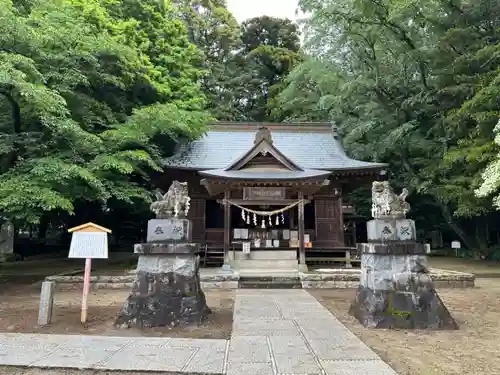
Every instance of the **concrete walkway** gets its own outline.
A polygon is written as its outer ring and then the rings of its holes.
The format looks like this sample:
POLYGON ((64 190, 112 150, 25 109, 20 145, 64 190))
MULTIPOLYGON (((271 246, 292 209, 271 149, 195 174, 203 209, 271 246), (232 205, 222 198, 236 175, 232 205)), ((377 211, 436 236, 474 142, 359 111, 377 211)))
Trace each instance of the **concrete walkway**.
POLYGON ((239 375, 383 375, 397 375, 394 371, 333 316, 314 298, 303 290, 243 290, 236 291, 232 340, 109 337, 101 336, 22 334, 0 334, 0 365, 136 371, 164 371, 190 373, 239 375))

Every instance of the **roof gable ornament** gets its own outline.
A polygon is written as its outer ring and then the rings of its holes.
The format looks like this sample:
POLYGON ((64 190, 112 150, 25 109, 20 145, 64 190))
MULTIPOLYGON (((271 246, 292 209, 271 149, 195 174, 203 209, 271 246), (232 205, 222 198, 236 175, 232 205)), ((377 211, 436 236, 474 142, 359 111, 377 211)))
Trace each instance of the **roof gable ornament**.
POLYGON ((264 141, 271 145, 273 144, 273 141, 271 132, 267 127, 261 126, 258 130, 255 137, 254 141, 254 145, 256 145, 264 141))
POLYGON ((227 168, 225 168, 226 171, 242 169, 246 164, 259 154, 265 156, 269 155, 273 157, 282 165, 292 171, 303 171, 300 167, 290 160, 277 149, 273 143, 271 130, 261 125, 256 133, 253 146, 243 155, 230 164, 227 168))
POLYGON ((335 139, 339 139, 339 132, 338 127, 336 123, 337 122, 332 121, 331 124, 331 130, 332 134, 335 139))

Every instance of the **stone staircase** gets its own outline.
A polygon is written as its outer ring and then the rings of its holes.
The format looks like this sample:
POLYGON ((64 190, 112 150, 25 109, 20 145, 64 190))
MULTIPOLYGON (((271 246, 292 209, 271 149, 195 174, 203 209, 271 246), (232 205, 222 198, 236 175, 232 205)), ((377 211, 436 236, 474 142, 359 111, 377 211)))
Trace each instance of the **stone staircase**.
POLYGON ((268 268, 268 269, 243 270, 239 271, 239 278, 238 287, 242 289, 298 289, 302 288, 301 280, 298 271, 285 271, 281 269, 272 269, 268 268))
POLYGON ((264 276, 252 275, 240 276, 238 284, 238 288, 243 289, 301 289, 302 287, 301 281, 298 274, 295 276, 264 276))
POLYGON ((249 254, 244 254, 239 251, 230 254, 231 266, 238 272, 239 276, 238 287, 244 289, 297 289, 302 288, 299 272, 296 250, 263 250, 261 251, 253 251, 249 254))

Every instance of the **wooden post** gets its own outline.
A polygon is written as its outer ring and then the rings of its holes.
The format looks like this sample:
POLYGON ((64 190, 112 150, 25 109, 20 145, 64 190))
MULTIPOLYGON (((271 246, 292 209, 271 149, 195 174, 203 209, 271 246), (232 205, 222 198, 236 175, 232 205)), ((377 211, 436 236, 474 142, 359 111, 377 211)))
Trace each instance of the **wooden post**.
POLYGON ((91 262, 91 258, 86 258, 85 267, 83 288, 82 301, 81 321, 84 325, 85 324, 87 319, 87 309, 88 311, 87 302, 88 296, 90 288, 90 284, 91 262))
POLYGON ((339 225, 338 232, 340 238, 337 239, 338 243, 344 244, 345 247, 344 225, 343 204, 342 193, 342 189, 340 188, 335 188, 336 196, 337 200, 336 201, 338 212, 338 221, 339 225))
POLYGON ((230 241, 231 235, 231 207, 228 201, 230 198, 230 191, 226 190, 224 194, 224 266, 230 265, 229 258, 230 241))
POLYGON ((345 253, 346 263, 346 268, 352 268, 351 259, 351 252, 348 248, 345 253))
POLYGON ((68 258, 72 258, 85 259, 85 266, 82 299, 81 322, 85 325, 87 318, 87 301, 90 288, 91 261, 93 258, 100 259, 108 259, 108 241, 107 234, 112 232, 111 230, 90 222, 70 229, 67 231, 72 234, 72 238, 68 258))
POLYGON ((304 201, 303 203, 304 196, 303 192, 298 192, 298 198, 300 202, 298 206, 298 221, 299 243, 299 266, 306 266, 305 255, 304 236, 305 232, 304 223, 304 201))
POLYGON ((353 247, 357 247, 357 234, 356 223, 353 219, 353 232, 352 230, 353 234, 352 234, 353 236, 353 247))

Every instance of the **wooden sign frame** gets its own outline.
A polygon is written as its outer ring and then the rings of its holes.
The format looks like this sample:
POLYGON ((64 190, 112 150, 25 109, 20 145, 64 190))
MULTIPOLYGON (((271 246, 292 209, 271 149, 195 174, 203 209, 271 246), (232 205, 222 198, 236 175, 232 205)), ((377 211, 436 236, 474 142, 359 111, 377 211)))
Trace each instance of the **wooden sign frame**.
POLYGON ((84 281, 82 297, 81 323, 86 324, 88 306, 87 301, 90 288, 91 262, 93 258, 108 259, 108 244, 107 237, 108 233, 111 233, 111 230, 90 222, 67 230, 69 233, 73 233, 72 238, 72 242, 70 248, 69 258, 84 258, 85 262, 84 281), (97 250, 92 248, 88 249, 85 247, 93 247, 91 246, 99 247, 97 250))
POLYGON ((263 201, 268 200, 275 201, 282 200, 286 199, 286 188, 282 187, 243 187, 243 200, 256 200, 263 201))

